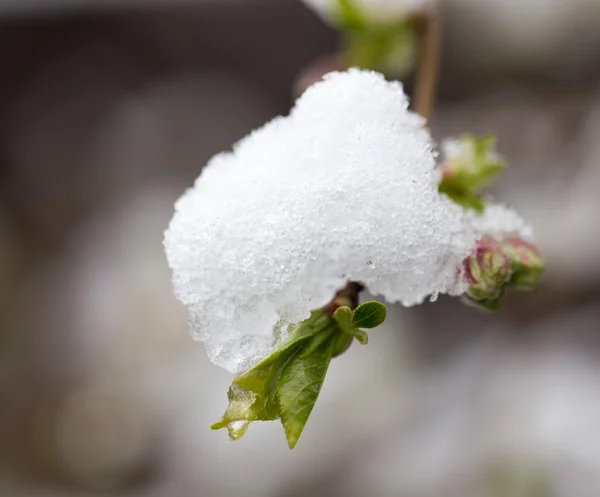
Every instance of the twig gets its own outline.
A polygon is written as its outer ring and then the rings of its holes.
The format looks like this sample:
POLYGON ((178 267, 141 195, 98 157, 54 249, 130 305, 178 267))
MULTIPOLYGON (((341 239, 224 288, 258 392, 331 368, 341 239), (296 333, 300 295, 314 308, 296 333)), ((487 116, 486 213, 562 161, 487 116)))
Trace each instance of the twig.
POLYGON ((326 315, 333 316, 334 312, 340 307, 345 306, 355 309, 359 303, 359 293, 365 288, 362 284, 355 282, 349 282, 343 289, 338 292, 332 301, 323 308, 326 315))
POLYGON ((437 9, 431 9, 421 20, 419 28, 420 33, 419 54, 419 64, 416 77, 415 97, 415 101, 414 105, 416 112, 422 116, 429 122, 431 119, 436 95, 441 46, 442 32, 442 21, 440 13, 437 9))

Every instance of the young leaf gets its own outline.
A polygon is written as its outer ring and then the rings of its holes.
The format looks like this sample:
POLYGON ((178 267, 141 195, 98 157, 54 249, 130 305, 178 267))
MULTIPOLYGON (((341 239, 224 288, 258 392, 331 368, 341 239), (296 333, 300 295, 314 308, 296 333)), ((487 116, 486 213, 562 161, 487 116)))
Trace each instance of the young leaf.
POLYGON ((361 304, 354 312, 352 322, 353 325, 358 328, 374 328, 380 325, 386 320, 387 310, 384 304, 376 301, 371 301, 361 304))
MULTIPOLYGON (((332 324, 332 319, 326 315, 322 310, 317 310, 312 312, 310 317, 295 328, 290 334, 287 339, 280 344, 269 356, 261 361, 248 372, 241 376, 243 376, 255 370, 260 369, 277 360, 280 356, 303 340, 311 337, 323 331, 332 324)), ((238 377, 236 382, 242 377, 238 377)))
MULTIPOLYGON (((368 339, 366 333, 358 328, 353 319, 355 315, 349 307, 337 308, 332 319, 322 310, 313 312, 310 318, 291 331, 289 337, 268 357, 235 379, 228 393, 229 405, 221 421, 212 425, 212 429, 227 428, 231 439, 236 440, 244 435, 250 422, 281 419, 290 449, 295 446, 311 413, 320 392, 331 358, 346 351, 355 337, 363 345, 368 339)), ((358 320, 367 327, 375 327, 385 319, 385 307, 381 304, 372 302, 362 306, 363 319, 358 320)))
POLYGON ((311 339, 311 341, 320 342, 316 348, 310 347, 297 353, 286 365, 281 375, 277 389, 277 398, 280 410, 280 415, 288 443, 290 448, 294 448, 300 436, 316 402, 325 378, 333 353, 336 342, 334 332, 328 334, 324 333, 311 339))
POLYGON ((334 319, 338 325, 343 331, 347 332, 348 329, 353 327, 352 322, 353 316, 353 312, 348 306, 343 306, 336 309, 333 315, 334 319))
POLYGON ((365 27, 365 21, 363 16, 354 4, 352 0, 337 0, 337 14, 340 25, 347 29, 355 29, 359 30, 365 27))
POLYGON ((228 429, 229 437, 233 440, 237 440, 244 435, 250 422, 255 421, 266 421, 278 419, 278 407, 272 396, 260 396, 242 387, 236 385, 232 385, 228 392, 229 405, 222 419, 210 426, 212 430, 216 430, 224 428, 228 429))
POLYGON ((440 193, 444 193, 456 203, 466 209, 472 209, 478 212, 483 212, 486 204, 485 199, 480 193, 482 189, 490 184, 505 168, 505 162, 495 149, 496 140, 493 135, 486 135, 479 137, 468 135, 462 135, 458 139, 446 141, 446 159, 443 165, 443 176, 439 186, 440 193))
MULTIPOLYGON (((358 342, 365 346, 368 342, 368 337, 367 333, 359 329, 353 322, 353 312, 350 308, 343 306, 336 310, 333 316, 340 329, 345 333, 357 339, 358 342)), ((337 346, 335 351, 339 350, 337 346)))
POLYGON ((451 200, 465 209, 471 209, 481 214, 485 209, 485 203, 479 194, 469 192, 460 185, 453 184, 455 183, 451 180, 442 182, 439 186, 439 192, 447 195, 451 200))
POLYGON ((344 31, 342 57, 342 62, 349 67, 358 67, 381 72, 390 77, 402 77, 409 73, 414 66, 417 58, 418 46, 418 38, 415 26, 411 19, 408 17, 404 20, 390 24, 369 23, 363 26, 346 24, 344 31))
POLYGON ((362 345, 367 345, 369 339, 368 334, 364 331, 358 328, 353 328, 352 336, 362 345))
POLYGON ((256 366, 241 376, 234 379, 233 383, 228 392, 229 405, 221 421, 212 425, 211 429, 216 430, 227 427, 231 440, 237 440, 244 435, 250 422, 276 420, 279 416, 279 408, 275 397, 276 387, 283 369, 291 356, 297 352, 297 346, 289 348, 284 353, 279 353, 275 359, 267 363, 256 366))
POLYGON ((279 418, 279 406, 276 399, 276 392, 278 381, 287 362, 305 346, 321 343, 317 340, 309 340, 314 336, 318 336, 325 333, 327 338, 333 329, 333 320, 320 311, 314 311, 309 319, 305 321, 292 331, 288 339, 281 344, 273 353, 248 371, 234 379, 228 393, 229 405, 222 419, 210 427, 215 430, 227 427, 231 440, 237 440, 244 435, 250 422, 255 421, 267 421, 279 418))
POLYGON ((269 361, 265 360, 243 374, 237 377, 233 380, 233 384, 244 388, 260 396, 269 396, 274 390, 282 370, 291 357, 297 352, 299 345, 295 345, 282 352, 278 352, 268 357, 269 361))

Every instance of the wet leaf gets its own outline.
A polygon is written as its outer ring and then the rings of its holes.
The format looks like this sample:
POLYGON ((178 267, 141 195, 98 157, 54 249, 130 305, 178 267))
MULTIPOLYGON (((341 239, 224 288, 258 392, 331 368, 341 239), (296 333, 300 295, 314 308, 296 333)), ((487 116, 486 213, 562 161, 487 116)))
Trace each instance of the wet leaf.
POLYGON ((281 419, 290 448, 294 448, 304 428, 316 402, 325 378, 334 350, 336 342, 332 333, 313 348, 302 351, 292 358, 286 365, 280 379, 277 390, 277 398, 279 403, 281 419))

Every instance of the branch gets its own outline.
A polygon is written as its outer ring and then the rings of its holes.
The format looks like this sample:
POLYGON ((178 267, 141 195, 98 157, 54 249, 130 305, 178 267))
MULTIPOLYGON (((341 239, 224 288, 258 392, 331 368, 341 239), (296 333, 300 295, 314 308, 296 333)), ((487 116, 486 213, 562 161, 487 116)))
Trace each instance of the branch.
POLYGON ((435 101, 441 48, 442 30, 442 22, 441 15, 437 9, 431 9, 428 13, 421 18, 419 29, 420 33, 419 64, 416 77, 416 81, 414 105, 416 112, 422 116, 429 122, 431 118, 435 101))
POLYGON ((338 292, 332 301, 323 308, 325 314, 331 317, 339 307, 346 306, 354 310, 359 305, 359 294, 365 288, 362 284, 355 282, 349 282, 343 289, 338 292))

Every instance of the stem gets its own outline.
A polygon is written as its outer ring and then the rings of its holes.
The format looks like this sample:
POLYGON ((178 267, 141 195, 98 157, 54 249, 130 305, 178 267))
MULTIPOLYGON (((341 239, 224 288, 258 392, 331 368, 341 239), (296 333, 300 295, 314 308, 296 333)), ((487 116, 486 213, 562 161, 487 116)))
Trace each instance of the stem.
POLYGON ((323 308, 325 314, 331 317, 338 308, 345 306, 355 309, 358 305, 359 301, 359 293, 365 288, 362 284, 355 282, 349 282, 343 289, 338 292, 332 301, 323 308))
POLYGON ((436 93, 441 48, 442 30, 442 21, 440 13, 437 9, 432 9, 425 16, 420 19, 420 29, 419 65, 416 77, 415 100, 414 106, 417 113, 423 117, 429 122, 432 116, 436 93))

